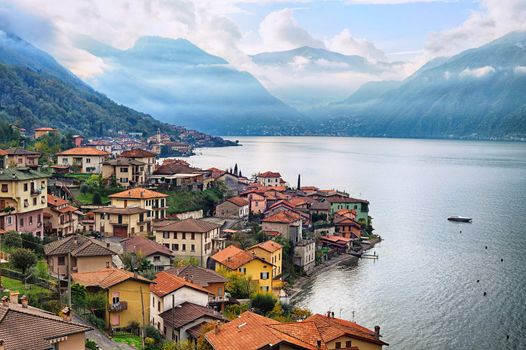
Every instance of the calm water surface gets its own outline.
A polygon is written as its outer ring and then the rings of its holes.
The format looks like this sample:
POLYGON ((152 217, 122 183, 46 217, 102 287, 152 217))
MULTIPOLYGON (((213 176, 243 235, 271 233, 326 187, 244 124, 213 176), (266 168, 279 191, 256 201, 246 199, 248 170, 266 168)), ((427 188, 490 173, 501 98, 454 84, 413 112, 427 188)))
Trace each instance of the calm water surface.
POLYGON ((199 150, 200 154, 190 158, 191 164, 202 167, 233 167, 236 162, 245 176, 264 170, 278 171, 292 184, 296 184, 297 174, 301 173, 302 185, 314 185, 324 188, 338 188, 371 201, 370 209, 376 231, 386 240, 374 249, 380 257, 379 261, 361 260, 357 265, 337 268, 315 278, 298 299, 299 304, 319 313, 331 310, 345 318, 352 319, 369 327, 380 324, 384 338, 391 345, 388 349, 526 349, 526 144, 511 143, 350 138, 293 137, 238 137, 243 147, 199 150), (450 215, 473 216, 473 224, 455 224, 445 220, 450 215))

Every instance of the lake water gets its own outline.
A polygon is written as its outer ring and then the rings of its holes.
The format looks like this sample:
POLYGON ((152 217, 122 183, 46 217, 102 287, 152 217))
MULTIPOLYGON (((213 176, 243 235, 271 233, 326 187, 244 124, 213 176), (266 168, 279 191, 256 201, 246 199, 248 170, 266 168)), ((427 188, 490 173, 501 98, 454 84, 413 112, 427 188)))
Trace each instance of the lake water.
POLYGON ((319 313, 329 310, 372 328, 377 324, 381 325, 385 341, 391 344, 390 349, 526 349, 526 143, 510 143, 393 139, 309 137, 239 137, 242 147, 201 149, 198 155, 190 158, 191 164, 202 167, 233 167, 236 162, 245 176, 267 170, 279 171, 294 187, 300 172, 302 184, 347 190, 351 195, 371 200, 370 211, 376 230, 385 240, 373 249, 380 257, 378 261, 361 260, 357 265, 337 268, 316 277, 297 300, 299 304, 319 313), (473 224, 449 223, 446 218, 451 215, 473 216, 473 224))

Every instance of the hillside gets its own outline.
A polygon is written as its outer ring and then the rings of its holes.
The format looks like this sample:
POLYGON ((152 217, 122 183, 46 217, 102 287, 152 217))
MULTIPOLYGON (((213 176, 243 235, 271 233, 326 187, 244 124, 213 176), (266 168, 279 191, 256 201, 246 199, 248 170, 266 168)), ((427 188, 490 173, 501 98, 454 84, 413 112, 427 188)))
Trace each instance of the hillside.
MULTIPOLYGON (((106 136, 121 131, 134 131, 143 132, 148 135, 154 134, 159 129, 174 135, 178 134, 182 129, 156 120, 149 115, 141 113, 122 105, 117 104, 102 94, 98 93, 56 62, 52 57, 19 38, 12 35, 0 36, 0 112, 1 118, 30 130, 40 126, 52 126, 64 130, 82 134, 86 136, 106 136)), ((213 140, 219 145, 224 141, 218 138, 213 140)))
POLYGON ((90 81, 95 88, 121 103, 149 113, 166 122, 175 123, 214 134, 229 135, 235 134, 242 135, 277 133, 284 126, 293 129, 302 119, 302 115, 273 96, 249 73, 236 70, 220 57, 211 55, 184 39, 171 39, 156 37, 143 37, 138 40, 132 48, 125 50, 118 50, 86 38, 81 43, 82 48, 102 59, 110 68, 90 81))
POLYGON ((465 51, 448 59, 439 59, 430 62, 404 81, 387 89, 379 89, 377 96, 359 90, 343 102, 332 104, 324 111, 319 110, 312 112, 318 117, 347 121, 348 133, 373 136, 408 137, 500 138, 505 139, 521 138, 526 136, 526 37, 525 32, 515 32, 481 47, 465 51))

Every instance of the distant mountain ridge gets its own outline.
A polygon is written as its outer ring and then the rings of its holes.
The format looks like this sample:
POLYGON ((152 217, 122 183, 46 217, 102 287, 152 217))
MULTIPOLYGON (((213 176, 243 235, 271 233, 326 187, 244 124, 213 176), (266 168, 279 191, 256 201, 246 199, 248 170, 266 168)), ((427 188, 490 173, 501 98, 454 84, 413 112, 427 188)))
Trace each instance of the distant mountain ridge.
POLYGON ((132 48, 124 50, 110 48, 93 40, 80 41, 82 48, 104 60, 111 68, 90 81, 93 86, 119 102, 149 113, 164 121, 178 124, 215 134, 230 135, 277 134, 284 125, 292 129, 304 118, 300 113, 273 96, 249 73, 239 71, 230 66, 226 60, 208 53, 184 39, 171 39, 156 37, 144 37, 137 40, 132 48))
MULTIPOLYGON (((141 132, 151 136, 160 129, 172 135, 177 135, 183 129, 156 120, 150 116, 114 102, 102 94, 98 93, 58 63, 49 55, 14 35, 0 31, 0 118, 30 130, 40 126, 51 126, 66 131, 80 133, 86 136, 107 136, 118 131, 141 132)), ((228 144, 219 138, 211 138, 217 145, 228 144)))
POLYGON ((333 103, 326 108, 312 111, 311 116, 336 120, 346 119, 347 133, 372 136, 411 137, 498 138, 513 139, 526 137, 526 32, 514 32, 478 48, 467 50, 450 58, 441 58, 430 62, 405 80, 386 89, 380 89, 376 94, 364 94, 364 90, 372 86, 365 86, 347 99, 338 103, 333 103))

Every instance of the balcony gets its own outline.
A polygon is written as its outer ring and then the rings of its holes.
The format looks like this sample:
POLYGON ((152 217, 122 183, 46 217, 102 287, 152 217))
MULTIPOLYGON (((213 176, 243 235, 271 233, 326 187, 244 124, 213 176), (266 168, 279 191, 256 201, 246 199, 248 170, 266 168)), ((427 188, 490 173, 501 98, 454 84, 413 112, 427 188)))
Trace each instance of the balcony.
POLYGON ((30 192, 32 196, 37 196, 41 194, 42 192, 42 190, 40 189, 32 188, 30 192))
POLYGON ((126 310, 127 310, 127 302, 125 301, 119 301, 119 302, 111 304, 108 305, 108 311, 111 312, 120 312, 126 310))

